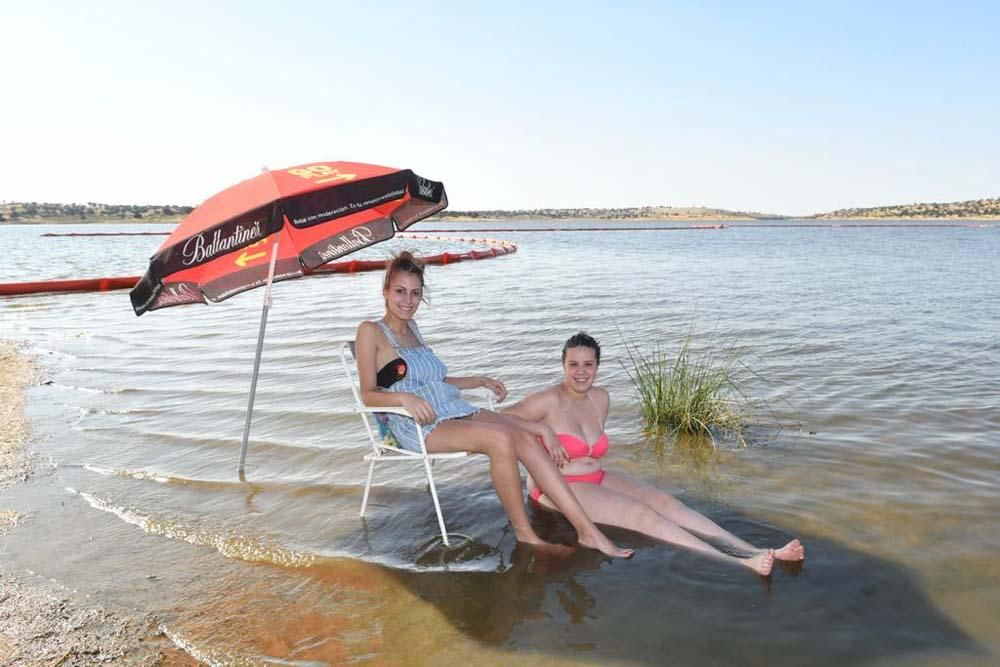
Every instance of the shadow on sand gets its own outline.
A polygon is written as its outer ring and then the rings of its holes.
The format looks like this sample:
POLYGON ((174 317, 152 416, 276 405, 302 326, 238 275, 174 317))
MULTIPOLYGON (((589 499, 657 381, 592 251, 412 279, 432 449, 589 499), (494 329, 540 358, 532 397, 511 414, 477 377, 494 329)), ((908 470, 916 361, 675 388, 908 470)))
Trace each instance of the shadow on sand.
MULTIPOLYGON (((608 529, 609 536, 619 544, 636 547, 634 559, 614 562, 589 549, 579 549, 564 559, 547 558, 528 547, 517 545, 505 531, 491 544, 476 542, 457 549, 425 552, 414 565, 469 565, 489 554, 500 559, 495 571, 391 570, 392 575, 421 599, 435 605, 456 628, 479 642, 519 652, 597 661, 618 661, 651 664, 761 664, 784 665, 857 663, 917 654, 958 653, 984 654, 982 648, 938 610, 921 590, 915 576, 904 567, 815 536, 800 535, 809 553, 804 565, 776 567, 771 577, 763 579, 745 570, 673 548, 628 531, 608 529)), ((756 544, 783 544, 790 535, 739 514, 712 509, 712 516, 728 529, 756 544)), ((550 541, 574 545, 575 533, 563 517, 537 508, 531 516, 537 532, 550 541)))

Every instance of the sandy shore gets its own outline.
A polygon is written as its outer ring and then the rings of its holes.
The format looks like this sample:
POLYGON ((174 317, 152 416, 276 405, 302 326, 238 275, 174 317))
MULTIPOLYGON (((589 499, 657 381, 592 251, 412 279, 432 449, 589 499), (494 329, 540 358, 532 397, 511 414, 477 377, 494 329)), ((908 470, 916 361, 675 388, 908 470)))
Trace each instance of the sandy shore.
MULTIPOLYGON (((108 664, 157 665, 187 665, 198 664, 190 656, 176 648, 162 632, 158 621, 154 616, 123 613, 87 600, 45 579, 14 571, 0 558, 0 666, 27 665, 79 665, 108 664)), ((30 428, 24 414, 24 389, 40 377, 28 356, 11 343, 0 340, 0 491, 27 480, 31 474, 31 455, 27 448, 30 428)), ((0 500, 0 536, 16 530, 19 521, 26 520, 0 500)))
MULTIPOLYGON (((0 491, 16 482, 26 480, 30 472, 29 459, 24 447, 28 432, 28 425, 23 413, 23 389, 31 382, 35 375, 33 367, 25 356, 18 351, 14 345, 0 340, 0 491)), ((12 516, 0 509, 0 533, 15 520, 9 518, 5 521, 4 516, 12 516)))

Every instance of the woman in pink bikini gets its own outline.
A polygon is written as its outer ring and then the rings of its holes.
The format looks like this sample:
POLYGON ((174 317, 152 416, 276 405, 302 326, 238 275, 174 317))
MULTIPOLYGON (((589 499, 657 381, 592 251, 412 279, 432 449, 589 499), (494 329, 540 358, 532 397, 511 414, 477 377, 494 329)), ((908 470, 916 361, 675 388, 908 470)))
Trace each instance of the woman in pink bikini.
MULTIPOLYGON (((733 535, 708 518, 689 508, 671 495, 621 471, 604 469, 600 459, 608 453, 609 441, 604 429, 610 401, 608 391, 594 385, 600 359, 600 348, 595 338, 579 332, 567 341, 562 351, 564 378, 559 384, 534 393, 504 411, 530 421, 544 423, 554 430, 563 450, 555 452, 553 457, 580 503, 593 521, 637 531, 658 539, 721 559, 733 561, 764 575, 770 574, 774 559, 797 561, 804 559, 804 549, 797 538, 779 549, 758 548, 733 535), (731 556, 702 540, 699 535, 746 555, 742 557, 731 556)), ((557 509, 529 476, 528 483, 532 499, 551 509, 557 509)))

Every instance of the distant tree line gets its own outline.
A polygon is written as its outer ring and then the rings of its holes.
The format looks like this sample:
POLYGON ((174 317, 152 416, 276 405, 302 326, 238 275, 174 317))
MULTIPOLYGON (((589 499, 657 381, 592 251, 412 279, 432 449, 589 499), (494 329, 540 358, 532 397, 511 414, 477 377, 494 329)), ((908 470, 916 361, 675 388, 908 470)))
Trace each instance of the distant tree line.
POLYGON ((842 209, 814 216, 825 219, 848 218, 981 218, 1000 217, 1000 198, 993 198, 947 203, 924 203, 866 208, 856 208, 842 209))
MULTIPOLYGON (((12 202, 0 201, 0 223, 45 222, 154 220, 163 222, 178 221, 193 210, 192 206, 169 205, 139 205, 105 204, 93 202, 66 204, 39 202, 12 202)), ((610 220, 688 218, 721 219, 727 218, 780 219, 784 216, 761 213, 698 207, 647 206, 623 208, 547 208, 502 210, 444 211, 438 214, 438 218, 494 219, 517 218, 552 219, 599 219, 610 220)), ((1000 197, 949 203, 923 203, 867 208, 849 208, 810 216, 820 219, 871 218, 1000 218, 1000 197)))
POLYGON ((642 207, 608 208, 549 208, 498 210, 444 211, 437 216, 441 218, 501 219, 508 218, 558 219, 582 219, 621 220, 679 218, 740 218, 763 219, 780 218, 781 216, 754 212, 734 211, 712 208, 694 207, 646 206, 642 207))
POLYGON ((146 218, 179 218, 189 214, 194 208, 190 206, 168 205, 125 205, 90 202, 83 204, 68 204, 41 202, 0 202, 0 223, 7 222, 57 220, 61 221, 76 220, 84 221, 99 220, 104 221, 117 219, 122 220, 138 220, 146 218))

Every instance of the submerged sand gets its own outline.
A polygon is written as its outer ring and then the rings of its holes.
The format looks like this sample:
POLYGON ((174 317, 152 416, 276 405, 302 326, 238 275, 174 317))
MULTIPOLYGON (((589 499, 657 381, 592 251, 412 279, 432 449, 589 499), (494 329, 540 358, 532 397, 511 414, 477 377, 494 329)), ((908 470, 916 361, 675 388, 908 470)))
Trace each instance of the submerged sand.
MULTIPOLYGON (((158 621, 154 616, 123 613, 81 599, 71 591, 62 589, 46 580, 12 571, 0 558, 0 666, 33 664, 84 665, 99 664, 177 665, 196 664, 193 658, 175 648, 160 630, 158 621)), ((24 414, 24 390, 39 377, 28 355, 12 343, 0 340, 0 491, 27 480, 31 474, 31 456, 26 446, 31 428, 24 414)), ((0 499, 0 536, 15 530, 22 517, 0 499)))

